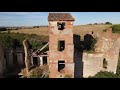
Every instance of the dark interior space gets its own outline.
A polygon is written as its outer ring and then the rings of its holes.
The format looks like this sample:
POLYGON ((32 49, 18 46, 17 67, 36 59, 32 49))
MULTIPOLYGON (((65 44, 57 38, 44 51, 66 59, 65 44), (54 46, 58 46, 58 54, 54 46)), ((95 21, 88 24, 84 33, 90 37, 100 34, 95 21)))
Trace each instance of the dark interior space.
POLYGON ((13 53, 13 63, 16 67, 18 63, 17 62, 17 54, 15 53, 13 53))
POLYGON ((93 35, 93 30, 92 33, 93 35))
POLYGON ((107 69, 107 62, 105 57, 103 60, 103 68, 107 69))
POLYGON ((59 51, 63 51, 65 48, 65 41, 64 40, 62 41, 58 41, 58 49, 59 51))
POLYGON ((33 62, 34 66, 37 66, 39 62, 38 61, 38 57, 33 57, 33 62))
POLYGON ((45 55, 43 58, 43 65, 46 64, 47 64, 47 57, 45 55))
POLYGON ((57 24, 58 30, 62 30, 65 29, 65 22, 57 22, 57 24))
POLYGON ((60 61, 59 59, 58 64, 58 71, 61 72, 61 69, 62 71, 65 67, 65 61, 63 60, 60 61))
POLYGON ((94 39, 92 35, 88 34, 87 33, 84 37, 84 50, 90 50, 92 47, 92 45, 95 39, 94 39))

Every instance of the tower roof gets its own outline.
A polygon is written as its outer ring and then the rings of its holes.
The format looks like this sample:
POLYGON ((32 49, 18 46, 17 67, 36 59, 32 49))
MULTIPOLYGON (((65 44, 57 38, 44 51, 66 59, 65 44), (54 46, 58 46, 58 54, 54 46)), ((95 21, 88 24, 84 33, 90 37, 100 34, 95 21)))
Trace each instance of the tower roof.
POLYGON ((75 20, 70 13, 49 13, 48 20, 49 21, 74 21, 75 20))

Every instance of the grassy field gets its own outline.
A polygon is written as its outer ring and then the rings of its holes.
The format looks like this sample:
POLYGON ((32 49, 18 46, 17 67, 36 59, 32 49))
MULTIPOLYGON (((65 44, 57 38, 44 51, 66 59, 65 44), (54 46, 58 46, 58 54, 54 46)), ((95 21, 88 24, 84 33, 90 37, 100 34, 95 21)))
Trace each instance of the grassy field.
MULTIPOLYGON (((74 26, 73 33, 79 35, 84 35, 84 34, 89 32, 92 31, 101 31, 106 28, 110 27, 112 25, 82 25, 78 26, 74 26)), ((25 33, 30 34, 34 34, 48 36, 49 32, 49 28, 47 27, 42 27, 38 28, 26 29, 15 30, 11 30, 10 32, 14 32, 15 33, 20 32, 18 33, 23 33, 27 34, 25 33)))

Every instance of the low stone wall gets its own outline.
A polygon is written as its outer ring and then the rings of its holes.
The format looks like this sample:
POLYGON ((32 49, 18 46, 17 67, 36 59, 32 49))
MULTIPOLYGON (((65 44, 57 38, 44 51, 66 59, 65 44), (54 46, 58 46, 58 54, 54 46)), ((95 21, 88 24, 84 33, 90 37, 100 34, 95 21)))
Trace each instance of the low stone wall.
POLYGON ((98 73, 98 72, 103 71, 113 72, 115 75, 117 68, 119 54, 119 50, 117 48, 113 50, 109 50, 108 52, 104 53, 97 53, 93 54, 83 53, 83 77, 86 77, 93 76, 98 73), (103 62, 104 58, 107 62, 107 68, 105 68, 107 69, 103 68, 103 62))
POLYGON ((96 73, 101 71, 99 70, 102 70, 103 61, 104 55, 102 54, 93 54, 83 53, 83 77, 95 76, 93 75, 98 74, 96 73))

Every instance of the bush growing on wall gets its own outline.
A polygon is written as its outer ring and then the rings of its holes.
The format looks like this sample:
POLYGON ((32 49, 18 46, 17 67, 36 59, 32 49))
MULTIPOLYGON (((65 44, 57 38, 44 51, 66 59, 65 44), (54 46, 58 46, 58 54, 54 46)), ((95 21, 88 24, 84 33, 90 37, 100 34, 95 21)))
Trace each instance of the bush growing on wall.
POLYGON ((102 71, 98 72, 95 76, 91 76, 88 78, 116 78, 120 77, 112 72, 102 71))
POLYGON ((113 33, 117 33, 120 34, 120 24, 116 24, 118 25, 113 25, 112 27, 112 31, 113 33))
POLYGON ((98 39, 97 38, 93 38, 92 40, 91 38, 91 42, 88 49, 83 50, 88 53, 92 53, 95 52, 95 44, 96 44, 98 39))

